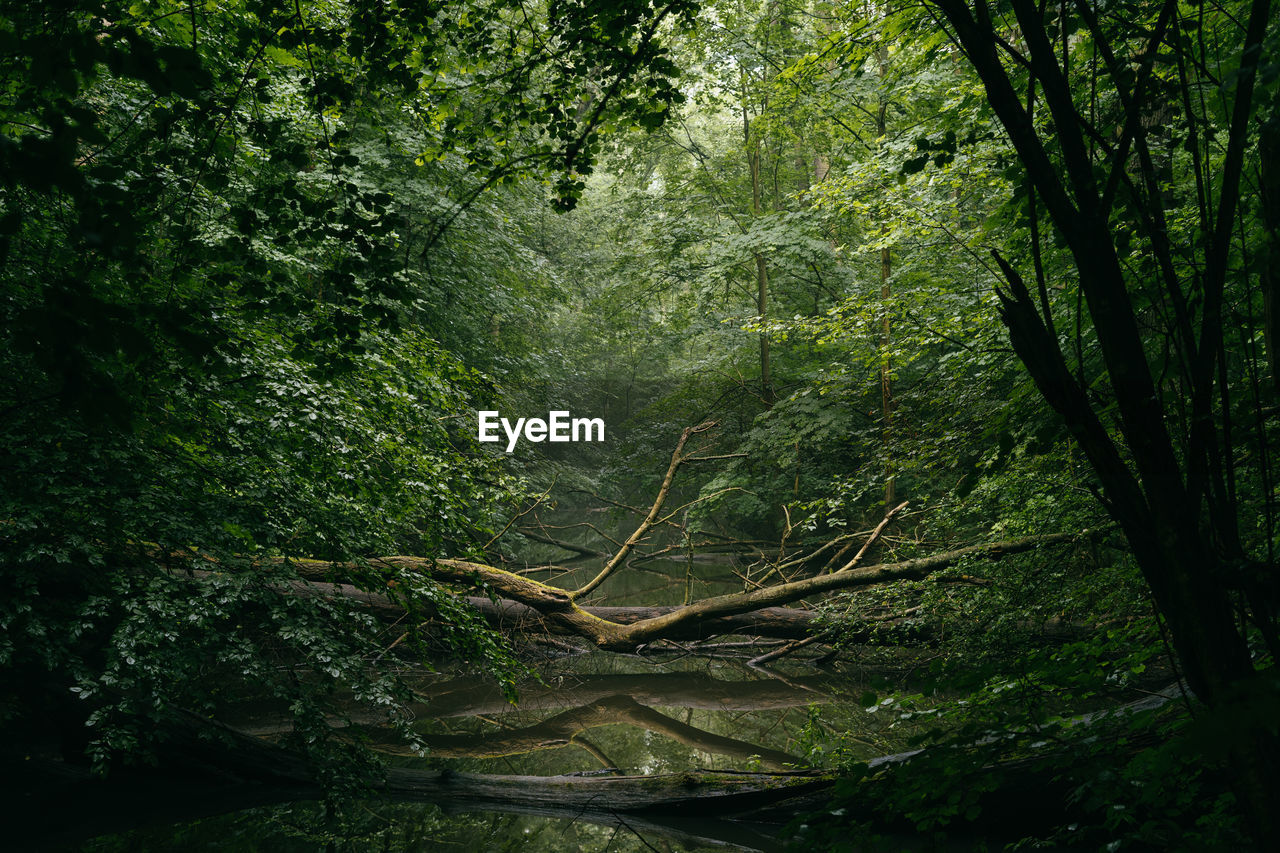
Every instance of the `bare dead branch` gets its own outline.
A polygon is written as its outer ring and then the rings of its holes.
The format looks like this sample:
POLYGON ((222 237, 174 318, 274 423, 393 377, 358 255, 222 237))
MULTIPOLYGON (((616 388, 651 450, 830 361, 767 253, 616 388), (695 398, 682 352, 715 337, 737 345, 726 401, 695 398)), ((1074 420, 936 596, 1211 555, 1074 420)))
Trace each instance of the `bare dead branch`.
POLYGON ((535 533, 527 529, 521 528, 519 533, 529 539, 538 542, 556 547, 585 556, 596 557, 608 557, 607 553, 599 550, 535 533))
POLYGON ((747 665, 753 667, 757 667, 769 662, 780 658, 800 649, 826 638, 831 632, 822 632, 800 640, 794 641, 780 648, 764 654, 750 660, 747 665))
POLYGON ((593 579, 569 595, 573 599, 588 595, 597 588, 620 566, 634 548, 647 534, 657 521, 675 476, 684 458, 684 447, 692 436, 706 431, 716 426, 715 422, 709 421, 702 424, 684 429, 672 455, 671 462, 655 499, 646 517, 617 552, 613 556, 593 579))
POLYGON ((844 571, 849 570, 857 566, 870 547, 877 541, 893 517, 907 506, 908 502, 904 501, 887 512, 882 520, 876 527, 853 558, 838 571, 844 571))

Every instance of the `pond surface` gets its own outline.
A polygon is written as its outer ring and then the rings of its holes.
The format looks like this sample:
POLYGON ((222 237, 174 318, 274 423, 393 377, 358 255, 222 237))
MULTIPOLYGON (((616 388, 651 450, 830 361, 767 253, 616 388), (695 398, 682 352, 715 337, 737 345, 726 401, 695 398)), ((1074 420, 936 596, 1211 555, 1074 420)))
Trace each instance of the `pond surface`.
MULTIPOLYGON (((865 759, 902 750, 907 733, 891 726, 892 718, 864 708, 871 671, 855 662, 839 660, 818 665, 797 655, 760 669, 745 662, 783 642, 725 636, 693 649, 663 642, 635 656, 581 651, 557 641, 542 647, 536 678, 519 686, 519 705, 509 705, 497 686, 466 674, 446 672, 416 679, 415 726, 430 750, 425 758, 409 752, 377 729, 363 729, 361 734, 388 753, 393 766, 521 776, 670 774, 694 771, 786 771, 828 766, 837 753, 865 759)), ((607 822, 522 814, 447 812, 432 805, 361 802, 336 808, 315 804, 292 804, 93 841, 86 850, 534 850, 580 851, 779 850, 772 829, 713 819, 686 818, 653 826, 630 818, 607 822)), ((742 568, 730 558, 711 560, 666 559, 631 564, 610 579, 591 603, 662 605, 742 590, 742 568)), ((267 738, 280 732, 278 721, 249 714, 236 726, 267 738)), ((590 559, 552 582, 569 587, 591 578, 600 562, 590 559)))

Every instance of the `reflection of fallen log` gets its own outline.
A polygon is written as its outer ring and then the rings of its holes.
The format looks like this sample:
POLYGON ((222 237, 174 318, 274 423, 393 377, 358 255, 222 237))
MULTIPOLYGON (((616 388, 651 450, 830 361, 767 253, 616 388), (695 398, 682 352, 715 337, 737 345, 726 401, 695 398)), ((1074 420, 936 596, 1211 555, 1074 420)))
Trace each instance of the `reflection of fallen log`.
MULTIPOLYGON (((0 776, 15 786, 0 798, 7 843, 17 849, 53 849, 100 834, 200 818, 249 808, 323 798, 324 792, 311 767, 299 755, 189 714, 178 714, 183 723, 172 727, 158 744, 157 768, 119 768, 108 781, 94 777, 86 766, 50 759, 51 753, 3 756, 0 776)), ((822 803, 834 779, 815 772, 769 773, 710 773, 698 771, 654 776, 580 777, 492 776, 395 768, 370 793, 396 802, 434 804, 451 810, 503 812, 567 818, 658 832, 674 839, 753 850, 777 849, 776 827, 822 803)), ((1042 822, 1069 803, 1061 779, 1076 754, 1047 744, 1041 754, 975 767, 975 774, 996 780, 984 785, 978 824, 984 835, 1003 831, 1017 838, 1027 834, 1021 823, 1042 822)), ((1088 727, 1137 711, 1151 710, 1178 694, 1176 687, 1127 706, 1075 718, 1067 728, 1088 727)), ((843 797, 868 795, 866 817, 878 823, 893 819, 899 812, 874 810, 878 775, 843 793, 843 797)), ((876 773, 908 763, 922 753, 913 751, 867 762, 876 773)))
POLYGON ((740 814, 827 787, 830 779, 818 772, 764 773, 722 773, 703 771, 643 776, 555 776, 509 776, 391 769, 379 792, 393 799, 429 801, 438 804, 497 811, 516 810, 547 814, 606 813, 681 813, 740 814))
MULTIPOLYGON (((626 696, 618 695, 563 712, 534 725, 504 731, 459 735, 426 735, 422 738, 434 758, 490 758, 528 753, 570 745, 578 734, 597 727, 616 724, 630 725, 664 736, 697 750, 731 757, 746 761, 758 757, 763 767, 776 770, 794 767, 803 763, 800 759, 787 753, 706 731, 671 718, 626 696)), ((370 742, 378 751, 413 755, 398 738, 386 744, 370 742)), ((376 739, 377 731, 367 735, 376 739)))
POLYGON ((555 817, 572 817, 597 823, 638 825, 663 832, 664 827, 687 827, 686 832, 707 841, 744 845, 748 849, 762 849, 754 844, 697 832, 700 822, 710 818, 750 818, 762 809, 795 803, 795 814, 831 785, 832 778, 815 772, 783 773, 720 773, 701 771, 647 776, 551 777, 507 776, 453 773, 440 774, 391 770, 383 794, 394 800, 428 801, 447 808, 533 814, 555 817))
MULTIPOLYGON (((790 679, 720 680, 692 671, 636 674, 571 676, 553 685, 530 683, 520 685, 518 705, 513 707, 497 684, 472 678, 463 678, 418 686, 418 693, 425 698, 406 707, 419 719, 501 715, 513 712, 565 711, 577 717, 577 731, 611 722, 626 723, 646 728, 705 751, 747 758, 757 754, 774 762, 767 767, 798 763, 798 759, 737 741, 719 743, 713 739, 697 742, 679 727, 684 726, 652 708, 665 707, 720 711, 755 711, 788 709, 832 701, 832 689, 845 684, 841 679, 827 674, 790 679), (623 713, 613 719, 585 717, 585 709, 603 705, 623 713), (626 712, 637 707, 652 713, 652 717, 626 712)), ((229 721, 236 729, 255 735, 282 735, 293 728, 280 707, 273 714, 259 712, 229 721)), ((563 745, 572 739, 577 744, 573 727, 543 728, 548 720, 526 736, 536 749, 563 745)), ((506 754, 528 751, 507 740, 509 733, 486 735, 478 751, 466 752, 471 756, 506 754)), ((385 715, 351 708, 341 722, 335 719, 332 724, 377 727, 385 722, 385 715)), ((466 749, 465 741, 454 743, 426 738, 434 756, 452 757, 451 748, 466 749)))
MULTIPOLYGON (((727 681, 692 672, 654 673, 610 675, 574 675, 555 685, 528 683, 519 686, 518 709, 524 711, 557 710, 588 704, 610 696, 626 696, 645 706, 689 708, 724 711, 768 710, 805 706, 829 701, 832 689, 847 684, 846 680, 826 674, 793 678, 788 680, 766 679, 727 681)), ((500 714, 514 710, 499 686, 472 678, 460 678, 424 686, 419 691, 426 696, 423 702, 413 704, 413 711, 420 717, 454 717, 500 714)))
MULTIPOLYGON (((763 637, 793 639, 809 635, 817 617, 811 610, 786 607, 767 607, 751 612, 686 624, 665 634, 663 638, 678 640, 697 640, 730 633, 740 633, 763 637)), ((466 599, 495 627, 519 631, 536 631, 571 635, 576 633, 557 622, 546 618, 534 608, 509 599, 492 600, 484 597, 471 596, 466 599)), ((620 625, 629 625, 673 613, 683 608, 676 606, 586 606, 582 611, 601 620, 620 625)))
MULTIPOLYGON (((187 715, 186 723, 170 730, 153 768, 120 768, 108 781, 93 776, 86 767, 35 756, 4 767, 6 779, 22 783, 1 800, 7 842, 17 849, 49 849, 70 845, 96 835, 207 817, 250 808, 319 799, 325 795, 312 768, 297 754, 187 715)), ((370 790, 370 796, 398 802, 432 804, 451 810, 502 812, 558 817, 654 831, 675 839, 758 850, 776 849, 771 829, 760 832, 735 821, 774 806, 789 814, 793 803, 807 808, 831 783, 830 777, 814 773, 711 773, 698 771, 656 776, 604 777, 493 776, 394 768, 370 790)))

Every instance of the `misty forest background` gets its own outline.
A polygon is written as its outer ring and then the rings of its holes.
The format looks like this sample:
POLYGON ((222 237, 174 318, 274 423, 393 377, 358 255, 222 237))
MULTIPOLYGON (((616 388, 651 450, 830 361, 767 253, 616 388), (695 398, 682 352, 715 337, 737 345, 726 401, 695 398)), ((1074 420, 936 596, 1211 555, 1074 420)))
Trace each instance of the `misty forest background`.
POLYGON ((782 0, 371 0, 51 3, 0 3, 0 723, 11 810, 38 840, 65 791, 214 775, 256 780, 253 748, 230 724, 237 701, 270 701, 286 723, 262 743, 295 762, 329 849, 389 849, 403 837, 362 824, 389 777, 377 743, 343 734, 359 708, 414 745, 412 673, 446 666, 519 695, 534 673, 532 629, 499 630, 479 599, 521 602, 571 647, 598 655, 655 651, 709 620, 782 604, 813 616, 804 653, 876 661, 879 680, 857 694, 910 732, 915 759, 873 766, 816 713, 803 758, 818 786, 778 838, 802 849, 864 849, 880 834, 1113 850, 1272 847, 1280 836, 1276 438, 1280 412, 1280 57, 1276 14, 1267 0, 928 0, 919 4, 782 0), (632 630, 588 615, 643 547, 732 556, 737 598, 719 605, 684 588, 685 615, 632 630), (608 424, 604 444, 478 444, 476 409, 519 418, 561 409, 608 424), (604 575, 576 588, 524 569, 585 554, 604 575), (1157 696, 1166 700, 1086 726, 1073 716, 1157 696))

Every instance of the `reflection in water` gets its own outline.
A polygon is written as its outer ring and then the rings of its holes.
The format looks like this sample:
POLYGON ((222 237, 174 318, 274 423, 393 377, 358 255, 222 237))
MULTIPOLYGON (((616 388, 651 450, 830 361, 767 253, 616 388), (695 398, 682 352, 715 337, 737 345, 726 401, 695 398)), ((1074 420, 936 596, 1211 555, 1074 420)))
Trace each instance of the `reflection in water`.
MULTIPOLYGON (((528 685, 521 689, 518 709, 512 709, 495 686, 458 679, 426 688, 431 696, 421 705, 420 714, 440 722, 458 718, 482 719, 492 725, 462 734, 433 732, 424 736, 434 758, 496 758, 573 745, 581 746, 606 768, 644 767, 650 756, 618 762, 583 734, 588 730, 617 724, 667 739, 701 753, 733 759, 728 766, 779 769, 804 765, 804 759, 774 743, 719 733, 691 723, 695 709, 709 728, 729 721, 731 712, 738 723, 747 714, 802 708, 830 700, 831 677, 808 677, 788 682, 776 679, 752 681, 718 679, 704 672, 670 671, 645 673, 559 674, 550 685, 528 685), (671 709, 686 716, 683 721, 656 709, 671 709)), ((612 741, 636 740, 614 731, 612 741)), ((652 737, 641 741, 650 753, 654 752, 652 737)), ((738 725, 733 728, 734 735, 742 735, 749 727, 738 725)), ((662 769, 688 769, 694 763, 662 769)), ((775 713, 770 721, 775 728, 779 720, 775 713)))
MULTIPOLYGON (((747 761, 758 759, 764 768, 779 770, 803 764, 803 760, 785 752, 709 732, 676 720, 638 702, 630 696, 616 695, 557 714, 534 725, 502 731, 460 735, 426 735, 424 739, 432 756, 439 758, 492 758, 562 747, 576 742, 586 730, 613 724, 624 724, 666 737, 698 750, 747 761)), ((591 745, 583 745, 600 760, 603 754, 591 745)), ((607 769, 618 770, 617 766, 609 763, 607 769)))
MULTIPOLYGON (((167 829, 94 842, 91 850, 156 849, 283 850, 324 849, 313 841, 323 828, 337 850, 610 850, 775 850, 779 845, 773 835, 790 814, 774 813, 772 826, 718 818, 708 800, 699 800, 697 813, 622 811, 617 803, 634 803, 649 790, 634 773, 689 775, 690 779, 707 779, 694 768, 779 770, 804 765, 814 743, 814 707, 839 728, 858 728, 880 720, 846 698, 852 681, 847 673, 808 674, 782 679, 763 677, 733 663, 689 659, 664 665, 634 657, 591 655, 558 662, 543 673, 544 683, 522 686, 520 706, 512 708, 496 688, 464 677, 420 680, 417 727, 431 748, 427 758, 408 755, 372 725, 360 726, 358 736, 386 746, 393 762, 411 772, 451 772, 410 792, 419 802, 390 805, 384 801, 345 806, 344 814, 378 815, 382 822, 303 820, 305 805, 294 803, 167 829), (575 805, 579 791, 555 791, 546 784, 611 768, 620 789, 610 797, 597 794, 606 777, 583 779, 586 799, 575 805), (519 811, 501 818, 491 812, 519 811)), ((239 725, 272 739, 284 730, 279 721, 262 714, 239 725)), ((680 781, 674 792, 690 793, 680 781)))
POLYGON ((656 826, 636 818, 596 822, 574 818, 551 818, 521 814, 447 811, 436 806, 379 802, 355 802, 335 806, 316 803, 299 803, 268 809, 255 809, 188 824, 97 839, 81 847, 87 853, 130 853, 137 850, 162 851, 216 850, 222 853, 310 853, 321 850, 408 853, 523 851, 530 853, 649 853, 656 850, 666 853, 722 853, 727 850, 776 851, 782 847, 772 836, 728 821, 673 820, 673 825, 656 826))
MULTIPOLYGON (((862 709, 860 678, 837 667, 822 673, 792 661, 793 676, 770 675, 730 661, 692 658, 664 662, 637 656, 590 654, 546 661, 538 681, 520 686, 518 707, 508 703, 498 687, 472 677, 427 676, 416 681, 415 726, 430 750, 426 758, 407 753, 369 717, 351 716, 351 734, 385 752, 398 769, 449 774, 415 803, 370 802, 329 805, 293 803, 96 841, 87 848, 95 851, 196 849, 293 851, 326 849, 355 851, 514 850, 583 851, 774 850, 780 846, 773 835, 785 814, 770 828, 717 818, 704 806, 697 814, 629 812, 555 802, 555 796, 516 804, 508 798, 454 796, 445 789, 450 778, 464 780, 473 787, 505 784, 498 778, 530 777, 531 792, 574 774, 612 773, 585 781, 639 785, 633 774, 698 774, 699 767, 725 771, 796 769, 833 750, 826 731, 864 732, 866 757, 898 751, 900 743, 882 730, 889 721, 862 709)), ((643 572, 621 572, 607 583, 609 604, 664 604, 727 590, 724 566, 698 566, 699 577, 688 580, 686 564, 654 562, 643 572), (660 595, 650 589, 655 575, 665 572, 671 583, 660 595)), ((280 713, 245 708, 235 727, 271 740, 288 731, 280 713)))
MULTIPOLYGON (((519 687, 519 708, 526 710, 560 709, 588 703, 612 695, 626 695, 647 706, 672 706, 719 711, 752 711, 798 707, 830 701, 832 691, 848 685, 848 679, 834 674, 824 674, 790 678, 763 677, 757 672, 750 673, 756 680, 729 680, 715 677, 703 663, 697 671, 664 670, 639 673, 579 673, 575 669, 552 675, 555 684, 528 683, 519 687)), ((420 715, 439 718, 504 713, 512 709, 497 685, 469 678, 434 683, 422 689, 426 697, 417 710, 420 715)))
MULTIPOLYGON (((737 681, 713 677, 706 672, 664 671, 643 673, 559 674, 550 683, 522 685, 517 706, 511 706, 497 686, 465 678, 418 685, 423 700, 412 707, 431 759, 498 759, 575 745, 588 752, 601 766, 615 771, 624 766, 648 771, 692 769, 701 766, 699 754, 732 759, 719 767, 780 770, 806 765, 806 759, 786 749, 793 723, 808 716, 782 713, 830 702, 839 680, 829 675, 737 681), (630 727, 633 737, 614 731, 609 739, 629 743, 622 764, 609 757, 612 753, 585 737, 586 731, 611 726, 630 727), (652 738, 635 739, 636 733, 660 737, 693 750, 687 760, 667 761, 659 768, 650 760, 658 750, 652 738), (756 723, 765 736, 756 742, 744 736, 752 727, 742 723, 756 723), (711 730, 732 721, 732 735, 711 730), (692 724, 695 712, 703 725, 692 724), (455 730, 461 718, 464 731, 455 730)), ((394 733, 375 727, 373 718, 352 715, 361 740, 390 755, 417 756, 394 733)), ((291 724, 278 716, 242 720, 237 728, 261 736, 284 734, 291 724)), ((465 768, 502 772, 548 773, 547 766, 469 766, 465 768)), ((586 768, 558 768, 561 773, 586 768)))

